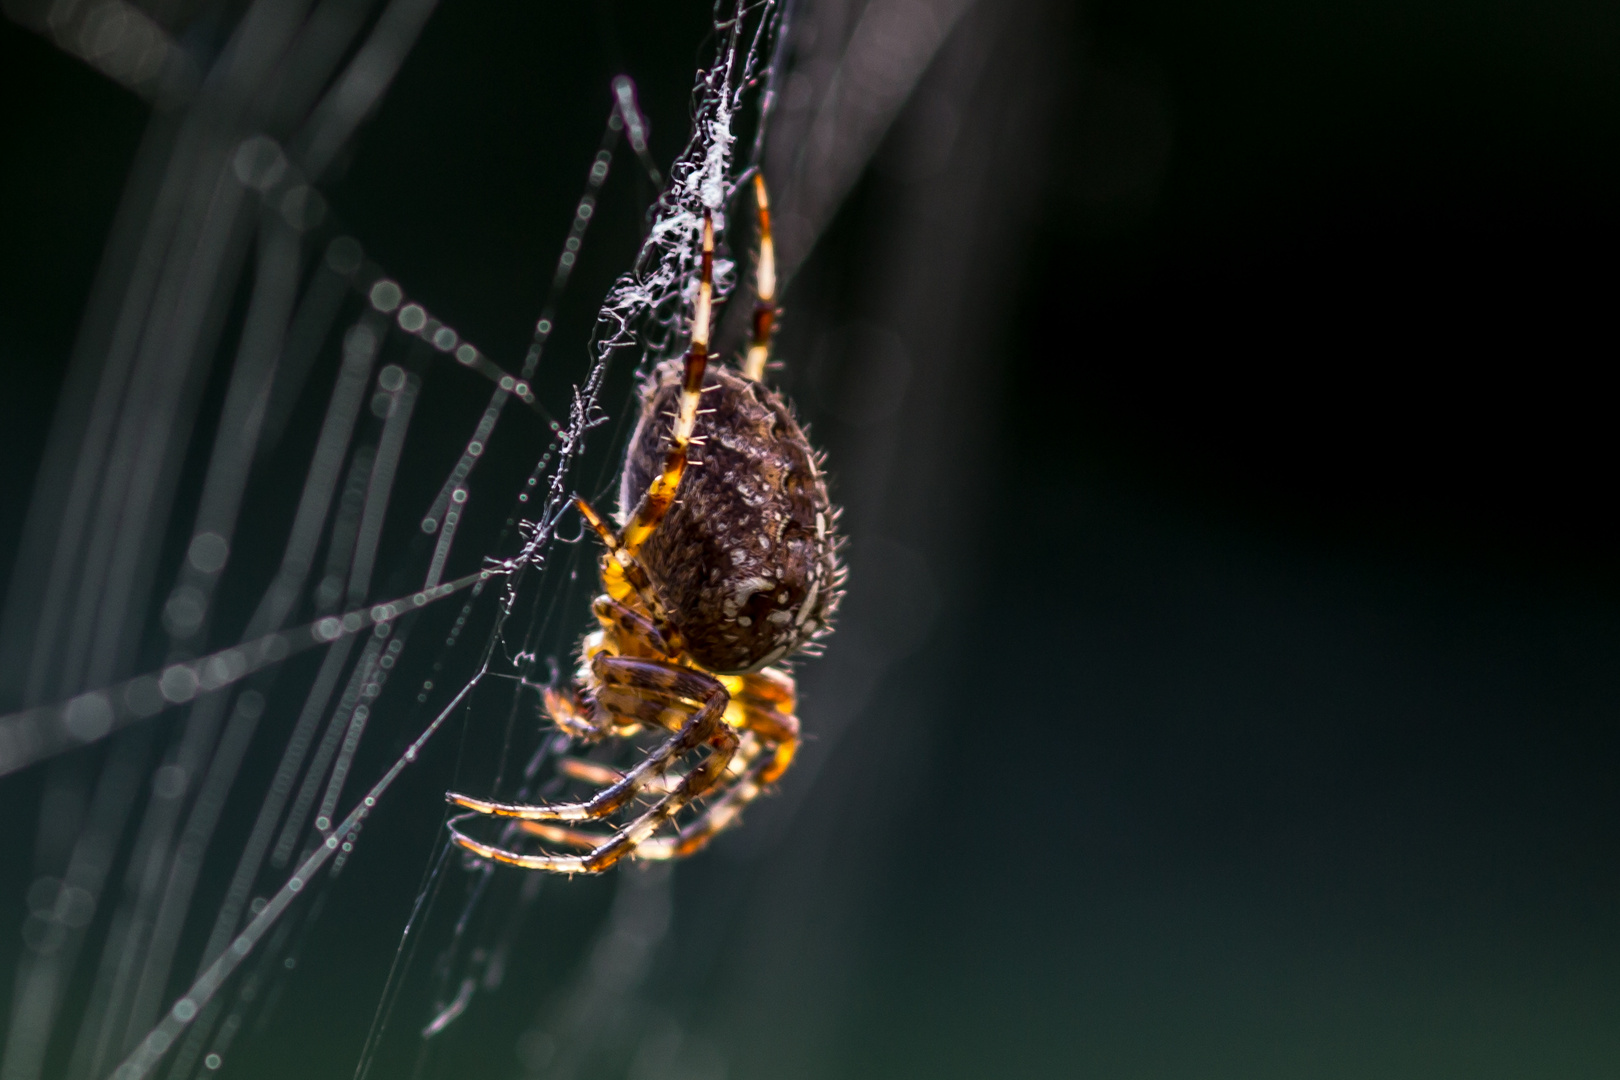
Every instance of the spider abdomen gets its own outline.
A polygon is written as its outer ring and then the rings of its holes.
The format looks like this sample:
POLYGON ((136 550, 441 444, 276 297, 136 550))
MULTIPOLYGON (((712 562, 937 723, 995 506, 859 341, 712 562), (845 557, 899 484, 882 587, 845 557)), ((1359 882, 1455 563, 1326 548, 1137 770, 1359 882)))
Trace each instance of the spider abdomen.
MULTIPOLYGON (((739 673, 757 669, 789 655, 824 630, 837 603, 839 578, 834 513, 812 448, 781 396, 731 370, 715 367, 706 374, 694 450, 672 506, 638 556, 666 603, 693 661, 716 673, 739 673)), ((680 363, 660 365, 643 391, 641 414, 629 447, 621 480, 620 511, 628 515, 661 469, 682 380, 680 363)))

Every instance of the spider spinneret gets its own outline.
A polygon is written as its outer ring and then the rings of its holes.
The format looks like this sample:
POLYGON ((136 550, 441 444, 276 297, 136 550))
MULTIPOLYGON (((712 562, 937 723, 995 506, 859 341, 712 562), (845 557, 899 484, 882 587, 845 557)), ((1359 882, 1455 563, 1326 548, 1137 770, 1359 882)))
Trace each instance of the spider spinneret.
POLYGON ((836 520, 813 448, 783 398, 762 384, 776 315, 774 252, 765 182, 754 174, 760 237, 752 340, 740 371, 708 364, 712 297, 713 225, 705 214, 701 270, 689 352, 656 367, 642 388, 640 416, 620 476, 620 528, 616 530, 582 498, 575 503, 606 549, 599 564, 603 593, 592 605, 600 626, 583 639, 579 671, 568 686, 545 691, 546 712, 561 730, 587 743, 628 738, 645 729, 666 729, 670 735, 627 771, 569 757, 559 763, 561 773, 599 788, 588 800, 544 804, 499 803, 450 792, 446 799, 467 812, 451 819, 451 836, 464 849, 500 863, 566 873, 603 871, 622 858, 680 858, 702 848, 790 765, 799 743, 795 682, 781 662, 828 632, 843 581, 836 520), (582 853, 519 852, 481 842, 463 832, 462 823, 482 816, 515 819, 523 832, 582 853), (610 832, 589 831, 561 823, 609 822, 628 817, 610 832), (676 815, 700 798, 707 801, 682 825, 676 815), (676 765, 702 750, 704 755, 680 774, 676 765))

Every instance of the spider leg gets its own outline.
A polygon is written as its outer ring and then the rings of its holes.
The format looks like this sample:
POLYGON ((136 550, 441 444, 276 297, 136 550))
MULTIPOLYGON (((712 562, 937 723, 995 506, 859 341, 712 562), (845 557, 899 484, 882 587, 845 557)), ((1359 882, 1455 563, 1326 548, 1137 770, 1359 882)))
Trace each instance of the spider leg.
MULTIPOLYGON (((787 769, 799 745, 799 723, 792 713, 796 697, 793 679, 773 668, 741 677, 731 699, 738 715, 727 719, 743 729, 742 745, 729 764, 726 776, 716 784, 702 813, 672 836, 647 839, 637 847, 634 857, 659 860, 681 858, 701 850, 717 835, 737 822, 743 810, 787 769)), ((607 837, 544 822, 522 821, 523 829, 549 842, 587 849, 597 848, 607 837)), ((562 771, 579 780, 604 785, 614 783, 624 774, 597 764, 568 760, 561 765, 562 771)))
POLYGON ((667 655, 678 655, 682 644, 660 595, 636 557, 642 545, 652 536, 673 502, 687 466, 708 360, 713 284, 714 235, 712 218, 705 214, 699 288, 691 329, 691 342, 685 361, 680 404, 660 473, 651 482, 622 529, 616 532, 584 499, 576 497, 576 507, 607 548, 600 570, 604 588, 612 599, 623 602, 633 594, 639 596, 653 616, 667 655))
MULTIPOLYGON (((626 775, 623 771, 598 763, 577 758, 563 757, 558 761, 557 770, 569 778, 602 787, 608 786, 622 781, 626 775)), ((641 790, 645 792, 667 793, 677 787, 680 777, 666 774, 661 777, 647 777, 642 781, 641 790)))
POLYGON ((721 720, 718 711, 706 720, 703 742, 710 744, 713 752, 684 778, 676 790, 666 795, 634 820, 606 838, 599 838, 574 830, 557 830, 550 838, 582 846, 588 842, 601 841, 586 855, 531 854, 511 851, 477 841, 460 830, 460 822, 471 815, 458 815, 448 824, 453 840, 465 849, 490 860, 530 869, 540 869, 569 873, 581 872, 596 873, 604 871, 626 856, 635 854, 640 846, 692 799, 702 794, 722 776, 738 746, 739 736, 721 720))
POLYGON ((761 783, 767 785, 776 781, 792 763, 800 744, 800 725, 796 716, 773 711, 758 710, 750 708, 749 712, 748 729, 759 734, 766 743, 774 747, 774 752, 766 759, 768 763, 761 774, 761 783))
MULTIPOLYGON (((622 782, 626 775, 624 771, 586 759, 563 757, 557 761, 557 772, 570 779, 599 787, 606 787, 622 782)), ((758 757, 762 749, 761 741, 750 731, 743 731, 739 747, 730 762, 723 782, 741 775, 758 757)), ((678 788, 685 774, 669 771, 660 776, 643 778, 639 786, 639 794, 665 794, 678 788)), ((545 836, 566 831, 543 822, 524 820, 517 823, 534 835, 545 836)))
MULTIPOLYGON (((611 837, 611 833, 591 832, 552 823, 548 821, 518 820, 514 824, 523 831, 549 842, 592 851, 611 837)), ((559 760, 557 768, 559 773, 572 779, 602 787, 621 781, 625 775, 622 771, 596 762, 566 757, 559 760)), ((739 775, 759 756, 759 743, 750 733, 745 733, 727 767, 727 778, 739 775)), ((686 777, 667 773, 661 777, 644 780, 640 789, 642 793, 669 794, 678 791, 686 777)))
MULTIPOLYGON (((611 632, 621 655, 647 655, 659 658, 671 658, 679 655, 668 639, 679 636, 668 623, 656 615, 651 617, 636 609, 607 595, 601 595, 593 602, 592 610, 605 630, 611 632)), ((653 602, 647 606, 655 612, 663 606, 657 589, 649 581, 646 588, 653 602)), ((638 561, 635 568, 641 569, 638 561)))
POLYGON ((590 740, 599 739, 605 733, 594 721, 594 707, 581 697, 581 688, 576 684, 561 688, 547 687, 542 690, 542 697, 546 713, 560 730, 575 738, 590 740))
MULTIPOLYGON (((514 824, 523 831, 552 843, 563 844, 588 850, 594 849, 610 837, 611 833, 591 832, 543 821, 519 820, 514 824)), ((558 771, 574 779, 603 786, 616 782, 623 776, 622 772, 593 762, 564 758, 559 762, 558 771)), ((759 757, 760 745, 751 733, 743 733, 738 749, 728 763, 725 775, 713 787, 729 791, 729 783, 742 775, 759 757)), ((666 775, 661 780, 644 783, 641 790, 645 793, 669 794, 678 790, 686 777, 666 775)))
POLYGON ((790 765, 800 743, 799 724, 794 712, 796 705, 796 687, 791 677, 776 669, 768 668, 742 677, 742 684, 735 695, 744 710, 745 728, 758 734, 767 742, 775 746, 774 764, 763 782, 768 784, 775 781, 790 765))
POLYGON ((691 344, 685 359, 683 383, 678 412, 672 430, 661 473, 653 479, 619 535, 619 547, 614 553, 618 566, 635 556, 663 519, 673 501, 688 462, 687 457, 696 421, 708 359, 712 297, 712 278, 714 239, 712 218, 705 213, 699 287, 691 329, 691 344))
MULTIPOLYGON (((657 706, 647 716, 644 704, 632 702, 617 710, 603 707, 605 703, 587 692, 589 680, 588 667, 599 653, 659 658, 677 656, 678 652, 670 643, 671 638, 678 642, 679 634, 656 617, 651 617, 604 594, 593 601, 593 609, 601 626, 601 630, 586 637, 581 647, 584 668, 568 686, 543 688, 542 693, 546 713, 562 732, 586 741, 597 741, 609 733, 632 734, 641 723, 656 722, 663 709, 657 706)), ((651 600, 657 604, 657 592, 649 585, 651 600)))
POLYGON ((637 795, 646 779, 660 777, 676 757, 682 756, 714 737, 716 725, 721 724, 730 697, 723 684, 706 673, 662 661, 598 654, 592 660, 592 670, 602 687, 597 701, 612 710, 611 690, 623 688, 632 703, 651 702, 658 705, 660 722, 672 711, 690 710, 682 726, 667 740, 615 782, 583 802, 532 805, 489 801, 453 792, 445 796, 450 803, 483 815, 531 820, 576 821, 599 819, 613 813, 637 795))
POLYGON ((717 835, 736 822, 742 810, 758 796, 765 786, 761 776, 770 759, 759 759, 707 806, 699 816, 673 836, 646 841, 637 850, 638 857, 650 860, 664 860, 682 858, 701 850, 717 835))
POLYGON ((592 833, 546 822, 530 821, 522 821, 517 824, 526 832, 552 843, 563 844, 592 851, 606 840, 611 838, 611 834, 592 833))
POLYGON ((742 371, 744 376, 756 382, 762 380, 769 357, 771 339, 777 312, 775 301, 776 282, 774 248, 768 199, 765 182, 760 172, 754 174, 754 187, 758 212, 759 241, 756 280, 756 303, 753 315, 753 334, 742 371))
POLYGON ((626 549, 619 534, 582 498, 576 496, 574 502, 589 526, 598 534, 606 549, 602 567, 602 582, 608 593, 593 604, 593 609, 604 629, 620 637, 644 641, 662 656, 678 656, 683 648, 683 642, 671 619, 661 594, 634 553, 626 549), (632 596, 639 598, 652 617, 648 620, 626 604, 632 596))
POLYGON ((702 849, 718 834, 736 822, 742 811, 785 771, 799 745, 799 724, 795 716, 748 704, 746 728, 775 750, 754 760, 714 798, 698 817, 679 830, 675 836, 646 841, 637 851, 637 857, 648 859, 682 858, 702 849))

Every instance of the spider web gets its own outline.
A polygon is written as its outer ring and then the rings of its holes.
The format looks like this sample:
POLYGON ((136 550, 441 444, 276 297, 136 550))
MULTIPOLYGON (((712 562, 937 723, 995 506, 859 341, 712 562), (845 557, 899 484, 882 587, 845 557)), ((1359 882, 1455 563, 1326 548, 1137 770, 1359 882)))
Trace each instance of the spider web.
MULTIPOLYGON (((477 694, 506 699, 508 755, 541 661, 577 630, 553 617, 573 590, 551 586, 553 544, 593 433, 610 419, 602 401, 613 369, 678 354, 684 342, 703 213, 720 223, 739 180, 738 128, 759 155, 782 13, 778 0, 717 4, 711 57, 693 84, 693 135, 661 186, 632 82, 615 79, 609 114, 527 355, 514 366, 488 355, 373 259, 336 218, 318 186, 387 88, 435 6, 428 0, 297 5, 254 0, 214 57, 181 46, 160 21, 133 5, 49 3, 28 14, 40 29, 159 106, 82 332, 74 381, 31 515, 22 564, 45 567, 31 596, 14 593, 5 628, 9 652, 27 657, 17 696, 40 704, 0 719, 0 774, 66 754, 97 754, 93 775, 59 769, 48 779, 40 849, 61 859, 29 889, 30 915, 1 1076, 30 1079, 65 1052, 67 1077, 187 1077, 220 1069, 239 1035, 276 999, 368 817, 477 694), (538 390, 563 297, 613 167, 627 149, 660 190, 636 262, 608 290, 566 407, 552 413, 538 390), (336 363, 284 544, 240 633, 224 625, 220 597, 248 544, 238 531, 246 501, 324 356, 336 363), (449 365, 488 382, 489 397, 404 552, 389 558, 383 532, 430 378, 449 365), (530 413, 544 440, 518 490, 482 491, 476 469, 517 412, 530 413), (223 816, 235 805, 252 805, 252 823, 218 905, 199 910, 199 880, 223 816), (480 567, 448 577, 456 538, 481 499, 511 506, 480 567), (371 718, 418 719, 418 735, 354 797, 371 718), (287 731, 268 782, 242 802, 244 760, 264 728, 287 731), (188 487, 185 436, 202 413, 215 429, 201 480, 188 487), (172 998, 182 946, 199 922, 209 925, 197 976, 172 998), (188 537, 166 595, 150 598, 166 533, 188 537), (148 607, 156 608, 162 666, 123 678, 150 649, 148 607), (215 414, 202 407, 215 363, 229 371, 215 414)), ((464 1011, 473 985, 491 986, 501 938, 470 961, 459 950, 491 877, 475 867, 451 943, 436 966, 456 992, 423 1031, 435 1035, 464 1011)), ((448 878, 448 847, 435 853, 415 905, 424 913, 448 878)), ((559 745, 548 736, 526 756, 521 783, 531 785, 559 745)), ((398 992, 392 977, 361 1067, 365 1071, 398 992)), ((504 919, 506 937, 540 882, 532 876, 504 919)), ((736 276, 722 260, 715 284, 723 296, 736 276)), ((416 944, 407 925, 398 971, 416 944)))
MULTIPOLYGON (((636 256, 631 242, 592 271, 647 200, 628 195, 634 109, 623 108, 610 161, 589 154, 611 100, 603 71, 584 131, 543 167, 571 177, 550 213, 581 276, 540 334, 531 401, 520 390, 526 334, 501 343, 415 249, 421 213, 391 251, 388 212, 340 225, 324 199, 349 150, 433 10, 431 0, 249 0, 210 23, 185 4, 6 0, 6 12, 153 102, 152 119, 86 311, 0 629, 0 700, 25 712, 4 718, 6 761, 41 760, 7 783, 40 803, 33 873, 16 877, 29 909, 0 1076, 106 1076, 172 1009, 210 953, 260 916, 309 857, 327 858, 150 1071, 180 1077, 349 1062, 377 1002, 375 961, 408 922, 361 1067, 392 1074, 509 1069, 512 1037, 525 1075, 721 1076, 729 1066, 813 1075, 828 1016, 768 972, 833 972, 837 950, 802 950, 776 931, 827 917, 830 887, 853 904, 865 881, 859 860, 830 875, 818 855, 843 832, 837 816, 797 813, 814 781, 816 806, 856 807, 869 841, 901 793, 822 766, 843 731, 894 715, 861 715, 886 669, 926 637, 936 590, 974 519, 962 489, 961 418, 979 412, 992 306, 970 302, 1011 251, 1046 101, 1034 4, 974 5, 967 0, 818 0, 795 11, 792 39, 731 39, 731 10, 715 8, 702 57, 752 55, 762 80, 788 71, 766 140, 757 96, 732 113, 733 156, 765 154, 777 216, 779 281, 786 284, 835 213, 927 67, 933 72, 888 156, 916 181, 844 267, 823 257, 790 296, 782 376, 836 463, 858 586, 828 657, 799 673, 815 739, 783 789, 700 865, 673 876, 654 865, 571 884, 464 863, 427 839, 442 826, 443 790, 544 793, 550 754, 531 690, 572 654, 592 589, 594 550, 551 532, 543 566, 523 562, 523 518, 540 523, 578 387, 589 386, 594 299, 636 256), (224 471, 240 504, 221 532, 198 525, 206 468, 243 428, 221 422, 235 372, 263 352, 274 356, 239 415, 258 425, 248 466, 224 471), (363 908, 373 927, 361 972, 331 952, 363 908), (274 592, 291 613, 252 646, 245 611, 274 592), (155 949, 164 902, 193 874, 179 936, 155 949), (225 798, 202 800, 212 764, 225 747, 241 757, 225 798), (355 861, 359 787, 386 776, 355 861), (233 878, 259 833, 264 870, 243 888, 233 878), (572 203, 599 163, 610 172, 594 203, 572 203), (894 329, 842 341, 851 314, 894 329), (723 933, 674 933, 677 923, 720 915, 723 933), (727 988, 724 1009, 695 991, 703 978, 727 988), (389 771, 437 718, 417 762, 389 771), (277 350, 244 348, 265 327, 282 336, 277 350), (451 386, 475 388, 476 403, 456 413, 451 386), (928 379, 910 378, 906 355, 929 359, 928 379), (860 307, 842 303, 840 280, 859 283, 860 307), (940 147, 971 168, 940 174, 940 147), (348 599, 362 569, 371 576, 363 604, 348 599), (115 483, 105 466, 116 454, 129 466, 115 483), (328 1053, 312 1024, 347 1048, 328 1053), (260 829, 268 794, 283 802, 260 829)), ((631 410, 633 363, 679 349, 681 296, 665 292, 597 385, 569 484, 605 500, 631 410)), ((402 137, 397 111, 379 118, 357 171, 402 137)), ((715 129, 700 125, 683 160, 700 175, 715 129)), ((735 305, 716 334, 720 351, 734 345, 748 305, 735 305)))

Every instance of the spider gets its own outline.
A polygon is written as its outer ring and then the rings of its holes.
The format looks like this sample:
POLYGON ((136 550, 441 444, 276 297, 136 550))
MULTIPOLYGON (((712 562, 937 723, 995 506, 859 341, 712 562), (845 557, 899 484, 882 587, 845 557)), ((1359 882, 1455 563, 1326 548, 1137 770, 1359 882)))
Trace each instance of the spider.
POLYGON ((775 322, 775 265, 766 186, 756 172, 754 190, 758 211, 757 297, 750 345, 739 370, 709 365, 714 237, 711 217, 704 215, 700 280, 687 355, 657 366, 640 390, 640 418, 628 448, 620 479, 620 528, 616 530, 581 497, 575 505, 604 546, 594 613, 600 625, 581 641, 581 663, 570 686, 545 690, 545 711, 561 730, 585 743, 628 738, 647 728, 670 732, 659 745, 626 772, 576 758, 561 759, 561 773, 600 788, 584 801, 532 805, 494 802, 452 792, 446 800, 465 811, 449 823, 456 844, 483 858, 520 867, 566 873, 600 873, 625 858, 678 859, 702 848, 790 766, 799 743, 795 682, 782 662, 825 633, 842 594, 836 521, 816 454, 783 398, 762 384, 775 322), (481 816, 515 819, 522 830, 550 845, 583 853, 512 851, 475 840, 461 826, 481 816), (686 825, 676 815, 702 797, 706 801, 686 825), (612 831, 576 829, 579 822, 607 824, 612 831))

